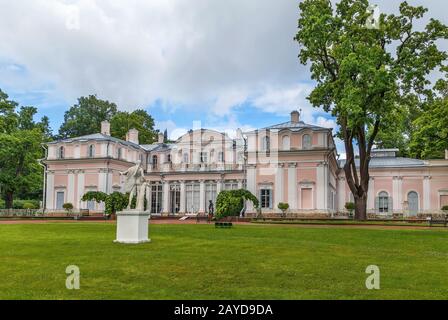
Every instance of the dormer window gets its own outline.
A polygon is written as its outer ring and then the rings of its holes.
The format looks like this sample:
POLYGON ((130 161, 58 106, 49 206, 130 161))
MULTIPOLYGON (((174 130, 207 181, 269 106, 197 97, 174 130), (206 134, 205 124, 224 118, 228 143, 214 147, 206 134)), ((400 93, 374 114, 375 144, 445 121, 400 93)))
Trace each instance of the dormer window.
POLYGON ((310 149, 311 147, 311 136, 309 134, 305 134, 304 136, 303 134, 302 141, 302 145, 303 149, 310 149))
POLYGON ((269 151, 270 149, 270 138, 268 136, 264 136, 266 137, 263 137, 262 144, 262 151, 269 151))
POLYGON ((203 163, 207 163, 208 161, 208 156, 207 152, 200 152, 200 162, 203 163))
POLYGON ((290 138, 287 134, 286 136, 283 136, 282 141, 282 149, 286 151, 290 150, 290 138))
POLYGON ((58 159, 64 159, 65 157, 65 150, 64 146, 62 146, 58 148, 58 153, 57 155, 58 159))
POLYGON ((88 148, 88 157, 90 158, 94 158, 95 156, 95 147, 94 145, 90 145, 88 148))

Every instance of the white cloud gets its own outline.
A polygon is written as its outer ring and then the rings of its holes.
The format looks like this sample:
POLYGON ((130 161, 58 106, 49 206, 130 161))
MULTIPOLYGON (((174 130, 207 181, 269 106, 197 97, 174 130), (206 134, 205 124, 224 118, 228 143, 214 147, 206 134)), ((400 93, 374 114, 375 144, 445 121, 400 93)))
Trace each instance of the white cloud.
POLYGON ((50 83, 55 85, 55 90, 71 101, 80 96, 93 93, 118 103, 122 108, 131 109, 148 105, 157 100, 162 100, 168 105, 194 106, 219 115, 228 114, 233 106, 238 105, 266 86, 279 86, 288 85, 306 77, 305 68, 300 66, 297 56, 299 46, 292 40, 296 31, 298 10, 296 1, 287 0, 274 1, 266 0, 226 1, 156 0, 148 1, 130 0, 126 1, 114 0, 26 0, 18 1, 0 0, 0 9, 3 14, 0 20, 0 53, 26 67, 29 78, 38 83, 50 83))

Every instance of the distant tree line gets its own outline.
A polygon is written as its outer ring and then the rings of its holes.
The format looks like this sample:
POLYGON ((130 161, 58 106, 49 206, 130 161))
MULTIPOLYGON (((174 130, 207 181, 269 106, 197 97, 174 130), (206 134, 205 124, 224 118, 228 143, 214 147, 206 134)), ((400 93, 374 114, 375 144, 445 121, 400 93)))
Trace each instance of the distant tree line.
POLYGON ((31 106, 21 106, 15 101, 11 100, 7 94, 0 89, 0 194, 1 198, 0 205, 10 209, 14 207, 14 200, 22 199, 41 200, 43 191, 43 178, 44 166, 38 161, 46 156, 41 143, 67 138, 86 135, 100 132, 102 121, 107 120, 111 122, 111 136, 121 139, 125 139, 126 133, 133 128, 139 130, 139 140, 141 144, 150 144, 156 142, 157 134, 154 128, 154 119, 146 110, 139 109, 132 112, 118 111, 118 106, 114 103, 100 99, 94 95, 79 98, 76 104, 71 107, 65 112, 64 120, 57 134, 52 133, 48 116, 43 116, 39 121, 35 120, 38 108, 31 106))

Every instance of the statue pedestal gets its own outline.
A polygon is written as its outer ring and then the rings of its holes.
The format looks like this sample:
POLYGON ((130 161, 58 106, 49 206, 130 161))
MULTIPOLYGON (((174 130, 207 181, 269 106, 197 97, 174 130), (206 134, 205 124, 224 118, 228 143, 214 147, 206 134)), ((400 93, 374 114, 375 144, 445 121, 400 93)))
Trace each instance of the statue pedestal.
POLYGON ((148 237, 148 226, 150 217, 150 213, 148 212, 137 210, 125 210, 117 213, 117 237, 114 242, 118 243, 131 244, 137 244, 149 242, 151 241, 148 237))

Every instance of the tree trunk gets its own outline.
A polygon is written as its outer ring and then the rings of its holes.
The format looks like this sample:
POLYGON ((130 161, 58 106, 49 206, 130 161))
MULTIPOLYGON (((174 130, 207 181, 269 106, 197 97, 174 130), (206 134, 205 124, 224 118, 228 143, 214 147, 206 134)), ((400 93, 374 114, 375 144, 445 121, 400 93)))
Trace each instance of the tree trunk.
POLYGON ((361 196, 363 197, 359 197, 355 196, 355 220, 361 220, 359 221, 367 220, 367 199, 366 195, 361 196))
POLYGON ((6 209, 11 209, 13 206, 13 192, 9 191, 7 193, 6 191, 5 200, 5 205, 6 209))

